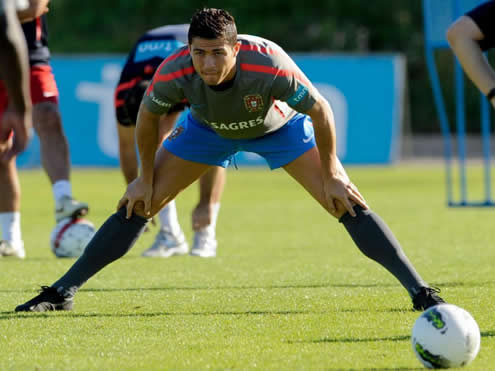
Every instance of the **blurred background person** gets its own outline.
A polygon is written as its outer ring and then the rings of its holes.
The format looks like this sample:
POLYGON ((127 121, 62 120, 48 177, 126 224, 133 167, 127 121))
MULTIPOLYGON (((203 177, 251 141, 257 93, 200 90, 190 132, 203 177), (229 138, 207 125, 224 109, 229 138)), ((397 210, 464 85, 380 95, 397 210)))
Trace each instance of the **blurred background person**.
MULTIPOLYGON (((11 159, 26 147, 29 139, 29 134, 32 124, 32 108, 29 93, 29 68, 26 43, 15 11, 24 11, 29 8, 29 2, 17 2, 0 0, 0 78, 4 84, 5 89, 10 101, 10 109, 0 116, 0 154, 2 158, 0 165, 0 181, 4 181, 1 176, 6 165, 12 163, 11 159)), ((13 219, 21 219, 18 210, 13 209, 6 198, 10 196, 0 198, 0 221, 3 238, 0 242, 0 257, 7 256, 17 256, 21 258, 25 256, 23 249, 14 249, 15 244, 22 244, 20 224, 11 223, 13 219)))
POLYGON ((495 107, 495 73, 482 52, 495 47, 495 1, 489 1, 475 8, 459 18, 450 26, 447 32, 447 38, 452 50, 457 57, 465 72, 482 93, 486 95, 493 107, 495 107))
MULTIPOLYGON (((120 166, 127 184, 131 183, 138 175, 138 160, 136 150, 135 129, 139 107, 144 93, 156 69, 162 61, 172 54, 175 49, 187 43, 188 24, 164 26, 147 31, 136 42, 128 56, 115 91, 115 104, 119 145, 120 166)), ((195 232, 190 255, 204 257, 216 257, 217 243, 215 230, 226 176, 226 170, 219 167, 214 167, 200 178, 200 199, 192 214, 192 225, 195 232)), ((175 201, 171 201, 159 212, 160 228, 151 247, 142 254, 146 257, 168 257, 187 254, 189 250, 184 234, 179 224, 175 201)), ((159 134, 162 142, 171 132, 188 102, 184 102, 175 106, 165 115, 160 120, 159 134)))
MULTIPOLYGON (((0 118, 0 151, 2 158, 2 162, 7 162, 10 158, 24 149, 28 143, 29 135, 29 131, 32 125, 31 118, 32 107, 29 92, 29 66, 27 56, 27 46, 16 13, 15 2, 0 0, 0 78, 4 84, 6 92, 11 102, 10 110, 4 113, 0 118), (15 138, 12 136, 15 131, 15 138)), ((18 4, 21 9, 25 9, 29 4, 26 2, 18 4)))
MULTIPOLYGON (((40 139, 42 164, 51 182, 55 205, 55 218, 57 222, 68 217, 74 218, 88 213, 88 204, 73 199, 70 179, 70 164, 68 144, 64 134, 58 104, 58 91, 53 73, 50 64, 50 52, 48 46, 48 36, 46 16, 48 0, 42 3, 35 1, 18 13, 22 20, 28 21, 21 24, 28 50, 28 59, 30 67, 30 85, 32 108, 32 119, 33 125, 40 139)), ((15 160, 14 156, 0 164, 0 192, 3 196, 0 202, 0 222, 4 232, 3 255, 24 258, 25 252, 21 235, 20 214, 20 207, 21 193, 15 160)), ((4 85, 0 83, 0 115, 10 111, 10 100, 4 85)))

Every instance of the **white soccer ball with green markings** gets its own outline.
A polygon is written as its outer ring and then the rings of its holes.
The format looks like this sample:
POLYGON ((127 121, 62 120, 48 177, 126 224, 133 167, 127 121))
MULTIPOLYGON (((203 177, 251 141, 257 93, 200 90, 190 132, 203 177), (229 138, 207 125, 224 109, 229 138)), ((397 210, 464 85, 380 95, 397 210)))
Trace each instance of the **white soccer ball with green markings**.
POLYGON ((441 368, 462 367, 474 360, 478 353, 480 348, 480 330, 475 320, 466 310, 451 304, 440 304, 430 308, 421 314, 415 323, 412 332, 412 346, 415 354, 422 364, 428 368, 441 368))
POLYGON ((83 252, 86 246, 95 234, 95 226, 89 221, 82 218, 74 219, 68 218, 64 218, 56 225, 51 234, 51 239, 50 244, 52 252, 58 257, 79 257, 83 252))

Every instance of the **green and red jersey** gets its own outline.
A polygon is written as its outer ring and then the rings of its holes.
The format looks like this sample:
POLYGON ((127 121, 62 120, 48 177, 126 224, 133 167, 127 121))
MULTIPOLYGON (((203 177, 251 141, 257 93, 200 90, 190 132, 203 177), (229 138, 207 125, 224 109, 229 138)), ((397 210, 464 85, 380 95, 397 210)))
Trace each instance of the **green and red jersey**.
POLYGON ((298 112, 305 113, 314 105, 318 93, 307 78, 280 46, 266 39, 248 35, 239 35, 238 40, 241 44, 236 63, 236 73, 232 86, 224 91, 216 91, 208 86, 195 71, 187 45, 182 47, 163 61, 157 70, 143 98, 143 102, 150 111, 156 114, 165 114, 177 103, 189 103, 192 116, 198 121, 214 130, 220 136, 233 139, 247 139, 259 137, 275 131, 284 125, 298 112))

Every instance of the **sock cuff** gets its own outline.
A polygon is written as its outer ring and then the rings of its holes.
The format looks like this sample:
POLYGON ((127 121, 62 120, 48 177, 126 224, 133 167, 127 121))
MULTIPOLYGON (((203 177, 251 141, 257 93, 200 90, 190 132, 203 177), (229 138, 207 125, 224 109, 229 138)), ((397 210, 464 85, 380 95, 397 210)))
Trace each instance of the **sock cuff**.
POLYGON ((114 214, 118 217, 126 220, 140 226, 144 226, 148 221, 148 219, 140 216, 134 213, 132 214, 130 219, 126 219, 127 210, 125 206, 121 208, 114 214))
POLYGON ((71 184, 69 180, 62 179, 57 181, 52 185, 52 189, 54 197, 56 201, 62 198, 63 197, 72 197, 72 189, 71 184))
POLYGON ((4 218, 9 220, 20 219, 20 211, 10 211, 6 212, 0 212, 0 218, 4 219, 4 218))
POLYGON ((343 214, 339 220, 339 222, 345 224, 354 220, 357 220, 360 216, 364 216, 369 215, 373 212, 369 209, 365 209, 361 206, 356 204, 353 208, 356 214, 356 217, 350 216, 352 215, 348 212, 347 211, 344 215, 343 214))

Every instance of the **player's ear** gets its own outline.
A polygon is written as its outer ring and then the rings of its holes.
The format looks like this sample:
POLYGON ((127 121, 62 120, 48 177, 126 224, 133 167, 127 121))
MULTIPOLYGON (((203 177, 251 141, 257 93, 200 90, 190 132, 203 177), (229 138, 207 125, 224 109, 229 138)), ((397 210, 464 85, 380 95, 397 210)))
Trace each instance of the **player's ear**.
POLYGON ((234 46, 233 48, 234 50, 234 56, 237 56, 238 52, 240 51, 241 43, 239 40, 234 46))

